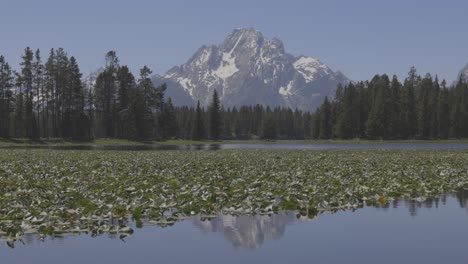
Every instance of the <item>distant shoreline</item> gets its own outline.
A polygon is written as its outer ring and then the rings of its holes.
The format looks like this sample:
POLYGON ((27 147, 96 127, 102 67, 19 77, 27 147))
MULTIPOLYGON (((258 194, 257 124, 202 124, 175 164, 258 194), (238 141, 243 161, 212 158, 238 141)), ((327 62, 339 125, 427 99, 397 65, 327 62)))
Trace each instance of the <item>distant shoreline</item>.
POLYGON ((431 143, 435 144, 460 143, 468 143, 468 139, 454 139, 432 140, 419 140, 415 139, 407 140, 369 140, 365 139, 343 140, 260 140, 256 139, 248 140, 227 140, 213 141, 209 140, 203 141, 181 140, 171 140, 159 141, 155 140, 147 141, 134 141, 122 139, 100 139, 80 141, 76 140, 54 139, 40 139, 36 140, 24 139, 0 139, 0 146, 9 146, 16 145, 20 146, 33 145, 207 145, 230 144, 303 144, 307 145, 322 144, 406 144, 404 143, 410 144, 431 143))

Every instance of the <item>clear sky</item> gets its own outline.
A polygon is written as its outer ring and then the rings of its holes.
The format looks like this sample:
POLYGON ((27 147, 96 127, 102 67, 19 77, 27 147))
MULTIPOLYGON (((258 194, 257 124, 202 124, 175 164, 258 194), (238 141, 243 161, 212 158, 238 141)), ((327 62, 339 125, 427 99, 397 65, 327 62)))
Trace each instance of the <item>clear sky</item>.
POLYGON ((104 54, 109 50, 116 50, 123 64, 128 64, 134 71, 147 64, 157 73, 163 73, 172 66, 182 64, 203 44, 218 44, 236 27, 254 27, 268 37, 277 37, 284 42, 286 50, 294 55, 304 54, 318 58, 335 70, 340 70, 352 80, 370 79, 376 73, 396 74, 404 78, 410 66, 415 65, 420 73, 430 72, 450 81, 454 80, 458 72, 468 61, 468 0, 361 0, 315 0, 167 0, 163 1, 125 0, 102 1, 96 0, 0 0, 0 52, 16 67, 23 49, 27 46, 42 49, 44 60, 51 47, 63 47, 78 59, 83 73, 87 74, 104 63, 104 54))

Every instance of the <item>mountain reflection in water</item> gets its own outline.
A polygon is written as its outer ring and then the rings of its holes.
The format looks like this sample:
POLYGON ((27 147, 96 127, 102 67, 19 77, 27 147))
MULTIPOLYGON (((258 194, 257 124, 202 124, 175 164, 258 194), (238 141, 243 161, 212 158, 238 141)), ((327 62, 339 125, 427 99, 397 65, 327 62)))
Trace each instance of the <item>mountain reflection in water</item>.
POLYGON ((259 248, 265 241, 277 239, 281 238, 284 234, 287 225, 295 223, 297 221, 295 212, 284 212, 279 214, 271 215, 239 216, 225 215, 218 213, 216 218, 203 220, 198 217, 193 219, 193 224, 205 233, 220 233, 236 248, 244 248, 253 250, 259 248))
MULTIPOLYGON (((273 215, 241 216, 224 215, 219 213, 216 218, 209 220, 203 220, 198 217, 192 220, 195 226, 199 228, 204 233, 220 233, 236 248, 241 248, 254 250, 260 248, 262 244, 269 240, 280 239, 284 234, 287 226, 302 222, 313 221, 304 217, 297 217, 296 213, 288 211, 273 215)), ((456 198, 460 208, 468 208, 468 191, 460 191, 453 195, 441 195, 440 197, 428 199, 423 202, 396 199, 384 206, 376 206, 376 210, 388 210, 391 208, 405 208, 412 217, 416 217, 419 210, 436 208, 446 205, 448 198, 452 197, 456 198)))
POLYGON ((303 144, 299 142, 293 143, 250 143, 246 144, 233 141, 232 143, 220 144, 196 144, 184 145, 154 144, 106 145, 80 144, 49 144, 51 145, 43 144, 24 145, 18 144, 8 145, 0 145, 0 149, 37 149, 60 150, 76 150, 99 151, 107 150, 116 151, 176 151, 213 150, 211 151, 230 149, 258 149, 301 150, 318 150, 333 149, 337 150, 356 149, 445 149, 468 149, 468 143, 405 143, 359 143, 355 144, 331 143, 303 144))
MULTIPOLYGON (((218 233, 223 237, 236 249, 258 250, 265 243, 269 241, 281 239, 284 235, 288 226, 304 223, 313 222, 317 219, 309 219, 306 217, 298 216, 296 212, 288 211, 272 215, 251 215, 237 216, 218 213, 216 217, 204 219, 198 216, 192 217, 184 221, 192 224, 205 235, 212 233, 218 233)), ((406 210, 412 218, 417 218, 419 210, 436 209, 444 206, 449 203, 461 209, 468 209, 468 191, 458 191, 457 193, 448 195, 441 195, 440 197, 428 199, 422 202, 412 201, 400 199, 396 199, 383 206, 365 207, 369 210, 382 211, 398 210, 402 211, 406 210)), ((129 237, 122 237, 117 234, 101 234, 96 236, 102 237, 103 236, 112 239, 120 239, 125 242, 126 238, 137 239, 141 233, 150 232, 157 234, 158 230, 148 230, 155 227, 148 226, 141 229, 135 229, 135 234, 129 237)), ((35 245, 43 242, 39 240, 37 235, 24 235, 21 240, 13 244, 9 243, 9 247, 35 245)), ((49 237, 44 241, 51 246, 66 244, 66 240, 75 236, 64 235, 64 236, 49 237)), ((168 229, 168 231, 177 231, 179 223, 175 223, 175 226, 161 226, 168 229)), ((333 214, 337 212, 324 212, 324 214, 333 214)), ((316 218, 320 219, 323 215, 319 214, 316 218)), ((6 238, 0 238, 0 240, 6 242, 6 238)), ((88 236, 90 235, 82 234, 78 236, 88 236)), ((364 209, 355 209, 358 211, 364 209)))

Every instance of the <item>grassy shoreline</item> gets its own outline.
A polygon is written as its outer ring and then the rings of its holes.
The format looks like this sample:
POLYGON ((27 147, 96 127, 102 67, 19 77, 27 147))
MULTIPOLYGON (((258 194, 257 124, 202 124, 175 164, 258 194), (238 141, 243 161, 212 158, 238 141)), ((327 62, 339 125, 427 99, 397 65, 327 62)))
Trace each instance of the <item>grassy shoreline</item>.
POLYGON ((159 141, 155 140, 147 141, 136 141, 121 139, 98 139, 85 141, 58 139, 40 139, 36 140, 24 139, 0 139, 0 146, 8 146, 47 145, 141 145, 148 144, 171 145, 202 145, 225 144, 304 144, 308 145, 319 144, 395 144, 419 144, 423 143, 440 144, 464 144, 468 143, 468 139, 455 139, 433 140, 418 140, 414 139, 408 140, 369 140, 365 139, 341 140, 277 140, 273 141, 267 140, 232 140, 210 141, 174 140, 159 141))

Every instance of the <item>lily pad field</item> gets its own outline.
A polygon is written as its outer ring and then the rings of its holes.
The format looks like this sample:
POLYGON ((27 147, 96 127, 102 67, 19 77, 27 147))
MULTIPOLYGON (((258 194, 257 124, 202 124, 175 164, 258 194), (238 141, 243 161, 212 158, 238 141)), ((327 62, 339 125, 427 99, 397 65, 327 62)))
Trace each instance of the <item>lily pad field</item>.
POLYGON ((41 240, 47 236, 61 236, 69 234, 88 234, 93 236, 109 233, 125 236, 133 232, 130 226, 156 225, 167 226, 193 215, 209 218, 219 213, 237 215, 272 214, 286 210, 311 218, 323 211, 359 208, 366 205, 385 205, 397 198, 421 201, 468 187, 468 150, 381 150, 377 149, 331 150, 263 150, 243 149, 212 151, 88 151, 25 149, 2 149, 0 153, 0 238, 11 243, 27 234, 36 234, 41 240))

